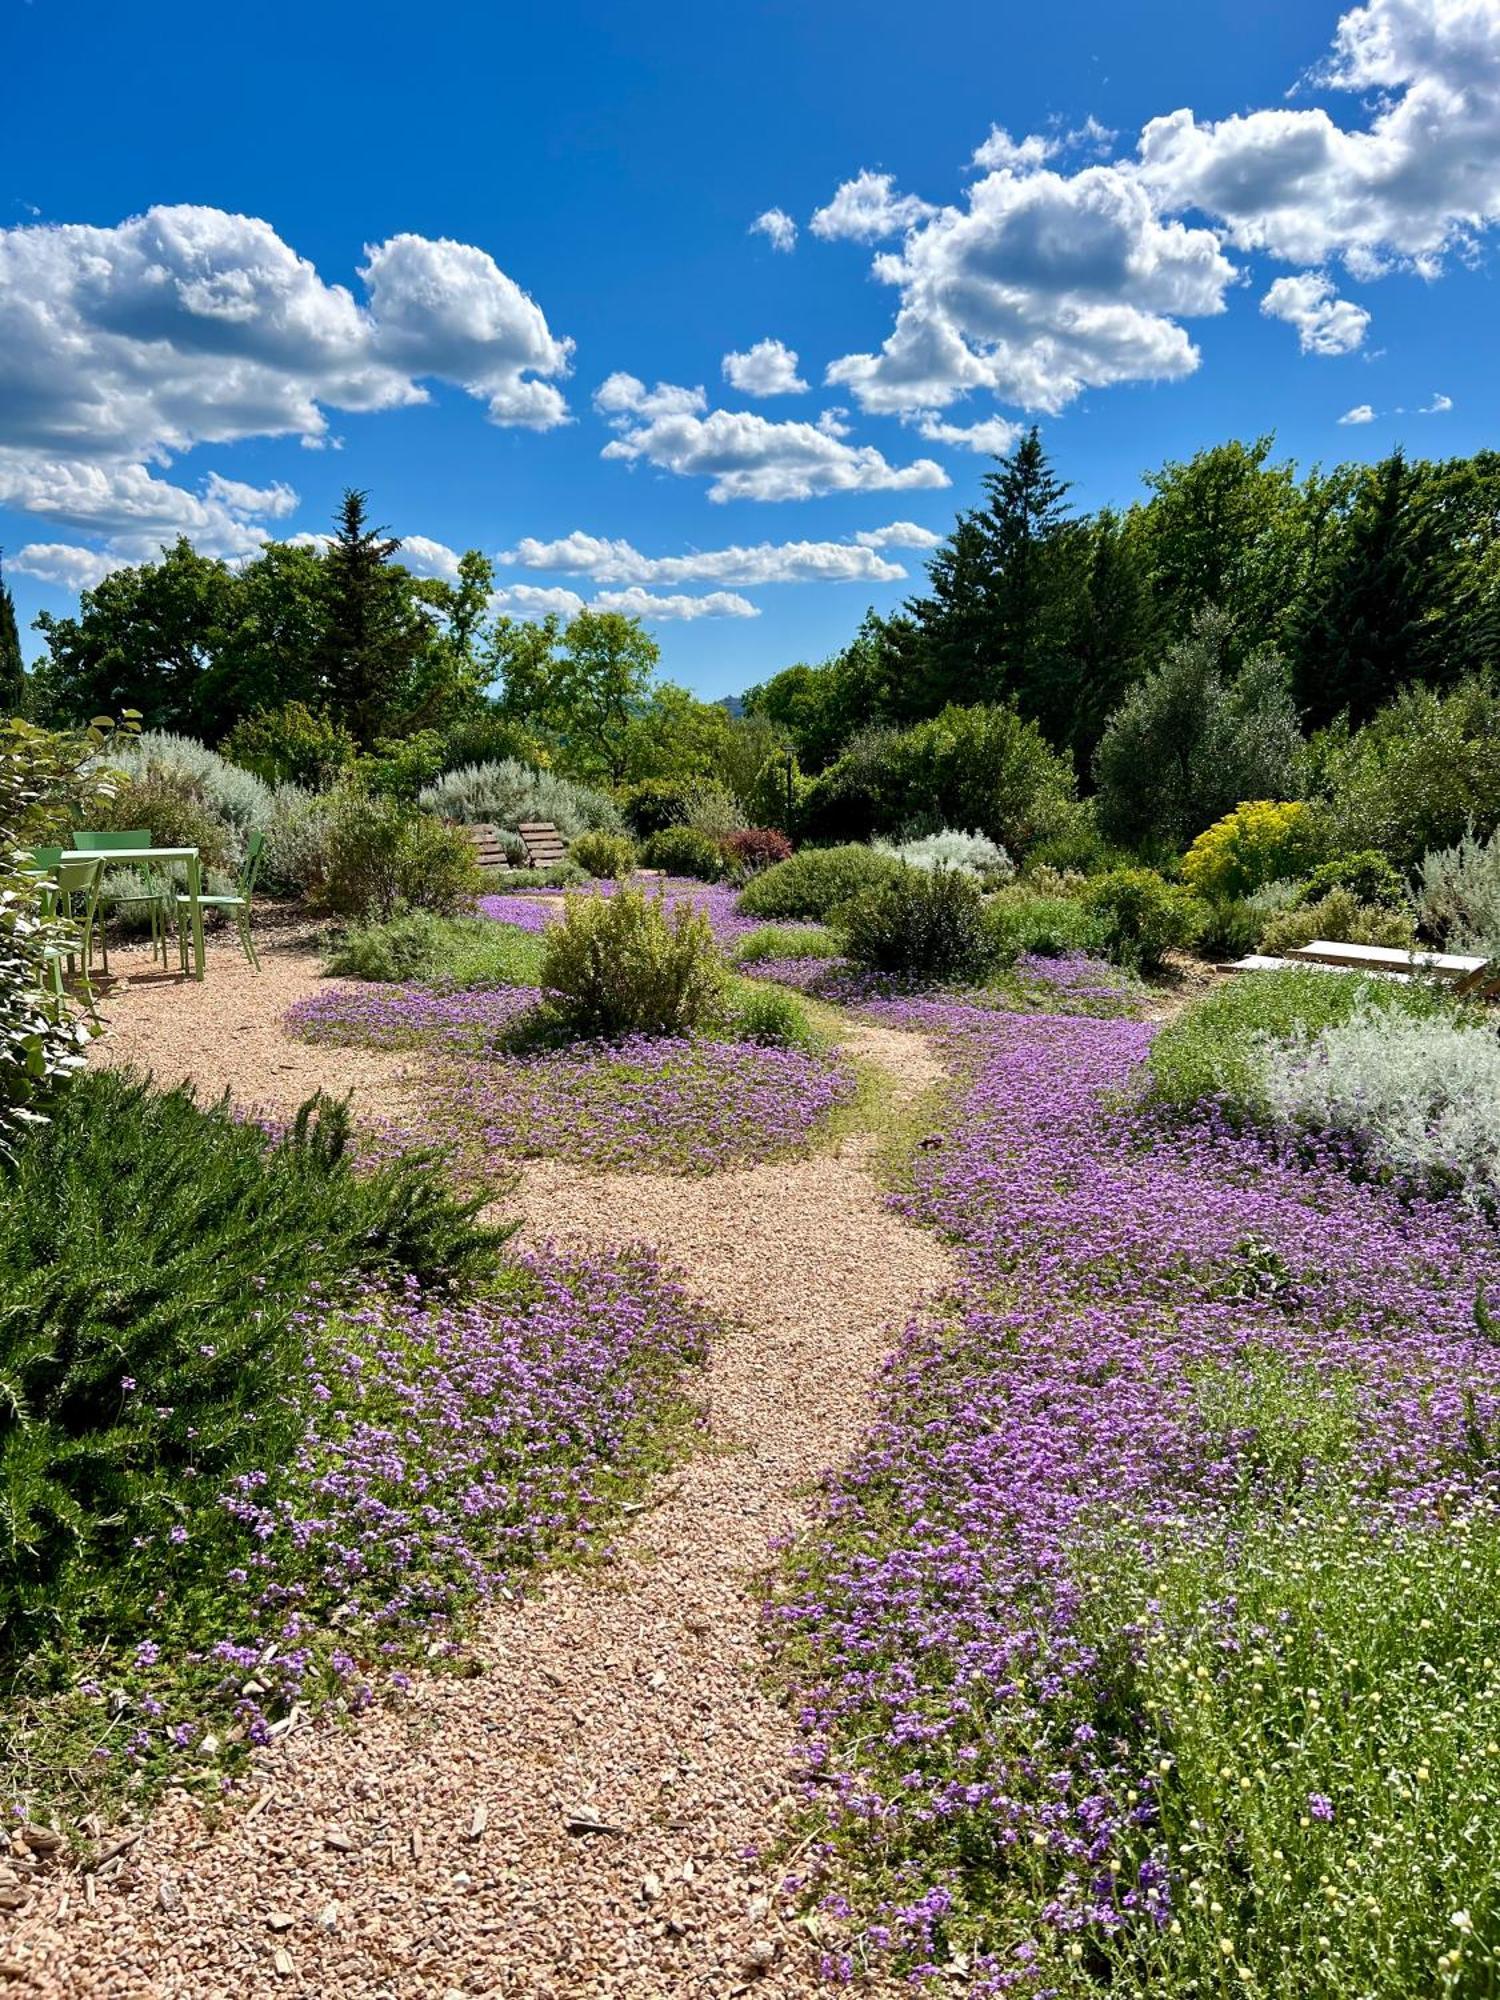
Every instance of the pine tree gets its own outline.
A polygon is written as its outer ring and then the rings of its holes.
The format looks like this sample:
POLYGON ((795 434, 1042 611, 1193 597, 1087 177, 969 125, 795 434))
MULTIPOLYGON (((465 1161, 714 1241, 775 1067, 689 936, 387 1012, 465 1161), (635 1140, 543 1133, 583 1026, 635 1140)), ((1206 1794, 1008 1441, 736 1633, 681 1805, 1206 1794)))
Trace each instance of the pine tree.
POLYGON ((1130 528, 1112 509, 1103 508, 1089 524, 1089 554, 1076 599, 1076 620, 1070 642, 1073 670, 1073 702, 1069 741, 1080 774, 1090 773, 1104 728, 1138 675, 1150 644, 1152 624, 1147 583, 1130 528))
POLYGON ((1064 602, 1063 557, 1071 540, 1063 502, 1071 486, 1054 475, 1035 426, 983 482, 990 499, 983 521, 992 573, 988 643, 998 679, 993 694, 1014 693, 1026 712, 1042 720, 1047 711, 1058 708, 1054 683, 1065 648, 1060 617, 1064 602))
POLYGON ((0 568, 0 717, 20 715, 24 709, 27 686, 18 627, 12 598, 0 568))
POLYGON ((402 543, 367 524, 365 492, 349 488, 344 494, 335 533, 324 560, 325 624, 316 655, 321 688, 336 718, 348 727, 362 747, 368 748, 397 722, 402 694, 409 684, 416 661, 431 636, 428 622, 412 598, 406 573, 391 563, 402 543))
POLYGON ((931 714, 952 702, 963 706, 987 699, 994 679, 990 655, 993 618, 990 603, 992 568, 990 538, 981 516, 969 513, 960 516, 952 533, 928 561, 929 595, 909 601, 907 612, 918 628, 916 685, 904 691, 914 716, 931 714))
POLYGON ((1344 711, 1357 728, 1406 683, 1423 679, 1442 662, 1434 660, 1436 575, 1430 525, 1422 505, 1420 476, 1399 449, 1369 471, 1354 502, 1346 525, 1343 548, 1329 565, 1324 592, 1315 605, 1299 649, 1297 696, 1311 726, 1320 726, 1344 711))

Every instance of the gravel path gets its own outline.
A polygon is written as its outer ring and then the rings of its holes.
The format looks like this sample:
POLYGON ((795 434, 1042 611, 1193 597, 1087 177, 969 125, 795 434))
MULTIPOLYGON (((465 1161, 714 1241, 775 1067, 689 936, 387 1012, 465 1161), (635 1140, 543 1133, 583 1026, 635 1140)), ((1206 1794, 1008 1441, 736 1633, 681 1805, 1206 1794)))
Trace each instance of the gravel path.
MULTIPOLYGON (((802 1927, 782 1924, 765 1874, 745 1850, 769 1845, 793 1796, 796 1732, 763 1687, 754 1587, 772 1539, 794 1528, 820 1471, 850 1454, 869 1419, 871 1386, 893 1324, 951 1274, 942 1246, 885 1207, 867 1167, 864 1139, 831 1154, 701 1180, 591 1175, 553 1162, 528 1163, 519 1188, 529 1227, 565 1242, 652 1241, 738 1329, 718 1344, 705 1376, 708 1444, 658 1488, 602 1566, 554 1577, 521 1605, 493 1610, 476 1637, 477 1678, 424 1677, 404 1703, 346 1730, 308 1730, 264 1754, 257 1808, 212 1832, 185 1796, 168 1798, 130 1859, 126 1889, 101 1887, 91 1908, 76 1877, 57 1876, 0 1951, 33 1989, 75 2000, 226 2000, 284 1991, 361 2000, 482 1997, 806 1995, 818 1990, 818 1946, 802 1927), (619 1831, 569 1831, 587 1817, 619 1831)), ((164 1081, 176 1065, 258 1101, 293 1101, 313 1078, 380 1094, 412 1083, 399 1062, 377 1080, 370 1056, 308 1048, 295 1071, 278 1066, 290 1045, 268 1023, 313 975, 305 953, 289 947, 257 988, 215 964, 210 988, 127 992, 105 1057, 152 1063, 164 1081), (221 1043, 220 1009, 239 1031, 221 1043), (183 1021, 202 1034, 189 1052, 183 1021)), ((860 1026, 850 1041, 914 1093, 941 1074, 920 1036, 860 1026)))

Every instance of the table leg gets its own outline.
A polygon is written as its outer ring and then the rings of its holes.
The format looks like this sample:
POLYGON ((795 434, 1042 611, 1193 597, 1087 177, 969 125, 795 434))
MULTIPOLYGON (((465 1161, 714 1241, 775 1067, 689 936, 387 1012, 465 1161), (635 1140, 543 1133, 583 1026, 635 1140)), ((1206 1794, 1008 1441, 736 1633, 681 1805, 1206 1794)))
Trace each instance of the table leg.
POLYGON ((205 965, 201 895, 201 864, 199 855, 195 852, 189 856, 186 865, 194 959, 194 977, 201 981, 204 977, 205 965))

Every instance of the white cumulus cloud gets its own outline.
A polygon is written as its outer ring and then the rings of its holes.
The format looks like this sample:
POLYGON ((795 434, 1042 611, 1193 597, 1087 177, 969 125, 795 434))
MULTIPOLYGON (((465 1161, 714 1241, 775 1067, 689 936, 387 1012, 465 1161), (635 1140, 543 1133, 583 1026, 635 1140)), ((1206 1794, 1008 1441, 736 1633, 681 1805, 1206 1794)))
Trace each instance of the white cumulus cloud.
POLYGON ((328 445, 327 410, 378 411, 423 403, 431 381, 453 382, 481 400, 494 423, 549 429, 568 414, 555 380, 570 368, 571 342, 552 335, 540 309, 482 249, 405 234, 364 250, 362 303, 345 284, 328 281, 261 219, 205 206, 158 206, 115 225, 49 224, 0 229, 0 502, 102 538, 96 559, 144 560, 175 534, 188 533, 205 552, 237 558, 253 552, 297 503, 289 486, 256 487, 212 471, 195 491, 162 476, 172 459, 196 447, 285 434, 328 445))
POLYGON ((730 352, 724 356, 722 366, 725 379, 741 393, 758 397, 805 392, 808 386, 798 375, 798 358, 795 352, 777 339, 769 338, 757 342, 747 350, 730 352))
POLYGON ((939 534, 910 521, 899 521, 874 530, 860 531, 853 539, 862 546, 874 549, 894 547, 918 550, 927 550, 937 546, 944 538, 939 534))
POLYGON ((528 619, 538 619, 551 615, 569 619, 585 609, 619 612, 649 622, 691 621, 706 617, 752 618, 760 615, 757 607, 738 594, 720 590, 697 597, 683 594, 656 595, 637 587, 598 593, 591 601, 564 587, 520 583, 504 585, 490 595, 491 610, 528 619))
POLYGON ((1004 127, 993 125, 987 139, 976 148, 972 157, 972 164, 986 170, 1007 169, 1024 171, 1040 167, 1060 149, 1060 140, 1033 133, 1018 141, 1014 140, 1004 127))
POLYGON ((766 235, 773 250, 790 253, 794 248, 797 238, 797 226, 795 221, 785 210, 774 206, 758 215, 750 226, 749 233, 766 235))
POLYGON ((927 414, 917 419, 917 428, 920 435, 929 441, 945 443, 978 452, 1000 456, 1010 452, 1021 437, 1024 428, 1021 424, 1001 417, 993 417, 965 425, 948 422, 933 414, 927 414))
MULTIPOLYGON (((697 582, 746 585, 816 582, 880 582, 898 580, 906 574, 902 567, 876 552, 885 544, 863 536, 852 542, 798 541, 737 546, 664 557, 647 557, 629 542, 576 531, 550 542, 528 537, 500 557, 501 562, 523 568, 585 575, 602 584, 675 584, 697 582)), ((895 524, 893 529, 874 532, 898 539, 911 524, 895 524)))
MULTIPOLYGON (((682 476, 709 479, 708 497, 713 501, 802 499, 838 492, 886 491, 947 486, 948 475, 930 458, 892 466, 876 448, 851 446, 839 433, 841 425, 828 428, 802 422, 775 422, 754 413, 713 410, 704 416, 682 409, 623 421, 622 433, 603 448, 603 458, 647 463, 682 476)), ((670 385, 658 385, 657 396, 670 385)))
POLYGON ((125 557, 112 557, 83 546, 59 543, 32 543, 23 546, 12 560, 12 566, 18 571, 75 592, 93 588, 115 569, 126 566, 125 557))
POLYGON ((1363 425, 1375 420, 1376 412, 1369 403, 1363 403, 1352 407, 1336 420, 1340 425, 1351 426, 1363 425))
POLYGON ((595 410, 618 427, 633 418, 648 420, 701 412, 707 408, 707 398, 702 387, 691 388, 659 382, 651 390, 637 377, 619 370, 606 378, 594 395, 595 410))
POLYGON ((892 174, 864 170, 839 186, 828 204, 814 212, 808 227, 822 239, 872 243, 901 232, 935 213, 932 205, 915 196, 897 195, 892 174))
POLYGON ((1196 208, 1221 222, 1234 245, 1309 266, 1339 255, 1358 276, 1374 275, 1395 260, 1433 274, 1449 252, 1470 246, 1480 231, 1500 218, 1500 7, 1495 0, 1370 0, 1339 19, 1332 57, 1311 80, 1316 85, 1365 96, 1373 107, 1367 123, 1345 126, 1321 107, 1262 109, 1213 122, 1183 108, 1149 122, 1140 136, 1140 175, 1165 208, 1196 208))
POLYGON ((1087 389, 1125 381, 1177 379, 1194 371, 1200 356, 1178 319, 1221 312, 1236 274, 1212 231, 1162 219, 1136 176, 1115 166, 1091 166, 1076 174, 991 172, 970 187, 964 208, 946 207, 909 233, 900 252, 876 257, 875 275, 898 289, 899 304, 893 331, 878 354, 849 354, 830 365, 825 379, 847 387, 866 410, 907 415, 944 408, 970 390, 983 389, 1026 408, 1056 411, 1087 389))
POLYGON ((1350 352, 1362 344, 1371 319, 1368 310, 1337 296, 1332 280, 1324 273, 1311 271, 1275 279, 1261 301, 1262 314, 1285 321, 1297 331, 1301 352, 1332 357, 1350 352))

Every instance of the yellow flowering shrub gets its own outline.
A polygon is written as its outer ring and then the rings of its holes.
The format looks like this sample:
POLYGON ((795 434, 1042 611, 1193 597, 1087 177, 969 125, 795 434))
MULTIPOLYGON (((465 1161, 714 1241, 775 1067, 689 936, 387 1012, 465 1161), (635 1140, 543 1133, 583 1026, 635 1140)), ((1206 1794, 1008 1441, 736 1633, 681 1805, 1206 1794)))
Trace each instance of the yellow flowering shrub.
POLYGON ((1292 878, 1306 872, 1317 860, 1315 832, 1306 806, 1302 801, 1245 801, 1195 838, 1181 866, 1184 879, 1195 893, 1212 900, 1247 896, 1271 881, 1292 878))

